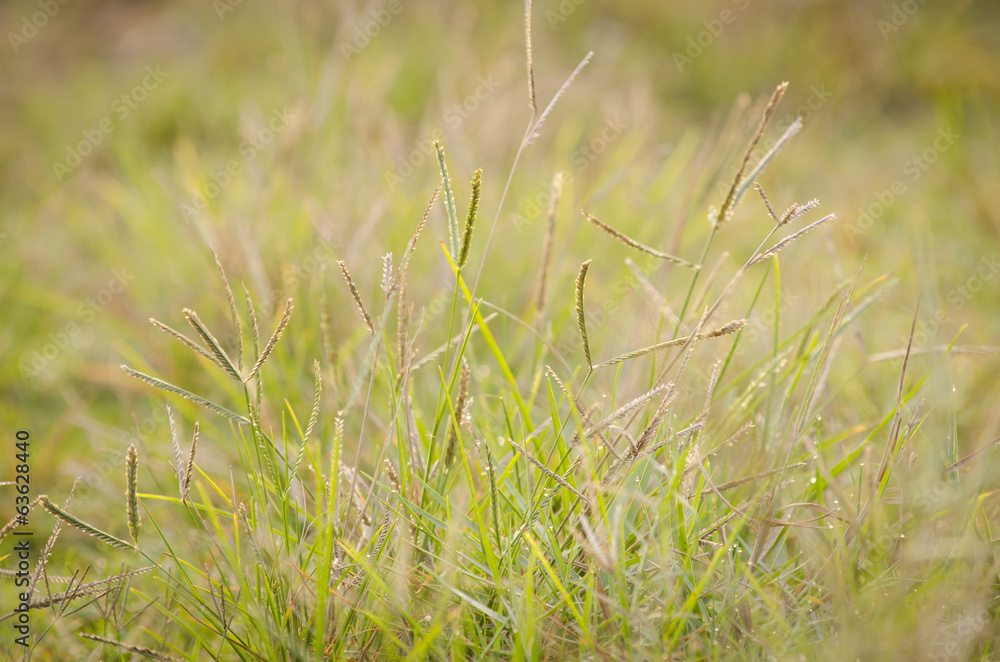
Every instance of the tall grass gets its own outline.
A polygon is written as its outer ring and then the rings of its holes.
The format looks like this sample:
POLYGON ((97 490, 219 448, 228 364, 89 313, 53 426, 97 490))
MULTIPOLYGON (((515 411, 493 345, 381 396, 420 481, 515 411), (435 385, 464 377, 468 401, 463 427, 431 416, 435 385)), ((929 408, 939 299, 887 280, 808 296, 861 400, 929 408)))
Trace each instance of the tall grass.
POLYGON ((806 217, 819 203, 793 204, 779 216, 757 180, 797 131, 787 132, 751 168, 750 164, 785 91, 784 83, 766 100, 720 207, 704 210, 709 228, 699 254, 682 257, 639 242, 585 210, 581 220, 601 229, 584 256, 554 238, 555 198, 545 236, 523 237, 526 251, 541 247, 539 277, 488 262, 516 164, 542 130, 553 105, 538 114, 528 20, 529 122, 485 240, 477 247, 473 231, 485 185, 481 169, 472 176, 469 210, 462 233, 442 145, 435 147, 441 181, 395 268, 389 251, 381 264, 353 264, 380 276, 381 302, 366 296, 344 261, 338 263, 355 310, 322 305, 322 319, 296 318, 291 298, 263 337, 251 287, 238 304, 221 258, 215 256, 219 307, 230 328, 212 330, 193 309, 181 311, 194 335, 152 319, 221 382, 225 401, 125 365, 122 369, 178 404, 185 400, 228 422, 231 435, 206 436, 196 420, 186 453, 174 415, 169 414, 175 484, 169 493, 143 486, 143 474, 170 475, 127 448, 124 498, 102 522, 84 520, 46 495, 36 500, 53 518, 52 554, 61 526, 73 527, 120 553, 121 570, 101 579, 49 577, 42 562, 31 606, 63 621, 84 603, 101 615, 79 636, 111 656, 166 660, 483 659, 855 659, 854 652, 874 650, 843 637, 857 619, 879 619, 898 605, 916 632, 910 642, 894 637, 884 659, 993 659, 996 655, 997 566, 990 474, 996 442, 928 472, 914 456, 927 406, 920 400, 931 369, 912 374, 913 329, 894 382, 896 397, 864 425, 830 429, 822 417, 844 388, 829 379, 845 340, 879 299, 888 277, 857 274, 790 313, 780 307, 783 255, 836 216, 806 217), (595 333, 593 307, 603 310, 611 266, 605 258, 613 241, 676 270, 668 272, 685 293, 675 315, 646 294, 658 312, 653 324, 626 308, 617 314, 637 330, 657 326, 657 338, 622 353, 595 333), (430 320, 406 287, 423 277, 410 269, 414 251, 438 252, 421 234, 442 189, 448 234, 438 259, 451 276, 445 312, 430 320), (299 409, 264 385, 272 366, 309 375, 309 365, 289 365, 280 349, 320 327, 323 355, 311 365, 312 407, 299 409), (760 193, 756 248, 737 257, 735 269, 714 269, 709 260, 751 185, 760 193), (484 278, 535 295, 524 311, 511 312, 478 295, 484 278), (769 283, 775 292, 769 339, 746 348, 748 323, 758 316, 769 283), (236 458, 227 471, 199 464, 207 446, 236 458), (360 332, 344 339, 333 334, 332 316, 354 317, 360 332), (581 263, 574 282, 551 268, 581 263), (554 323, 573 332, 573 342, 559 343, 554 323), (467 278, 475 249, 481 262, 471 281, 467 278), (112 535, 124 523, 131 542, 112 535))

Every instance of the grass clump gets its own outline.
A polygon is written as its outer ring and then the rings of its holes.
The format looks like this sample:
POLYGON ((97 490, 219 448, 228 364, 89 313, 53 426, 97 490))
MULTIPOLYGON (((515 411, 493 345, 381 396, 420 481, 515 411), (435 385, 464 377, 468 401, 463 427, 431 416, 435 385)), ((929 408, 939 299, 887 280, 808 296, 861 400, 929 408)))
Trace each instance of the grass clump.
POLYGON ((222 417, 229 431, 195 421, 187 452, 171 409, 167 409, 176 489, 139 492, 141 465, 135 444, 126 449, 124 524, 132 543, 115 537, 112 517, 98 527, 41 497, 38 504, 63 523, 143 564, 88 583, 74 575, 67 591, 51 592, 43 562, 35 609, 91 604, 107 631, 79 636, 110 651, 161 660, 492 659, 854 659, 842 637, 858 618, 886 618, 886 605, 902 603, 915 623, 961 623, 971 612, 979 625, 957 645, 973 659, 995 654, 997 562, 992 552, 989 464, 995 443, 924 474, 914 454, 927 413, 921 395, 930 373, 909 374, 914 326, 897 375, 894 400, 856 426, 834 426, 822 421, 846 388, 830 379, 846 340, 877 301, 888 278, 857 275, 793 311, 780 309, 783 252, 837 218, 832 213, 774 238, 819 205, 815 200, 777 214, 757 180, 802 123, 750 166, 787 87, 782 82, 766 102, 720 207, 707 210, 699 257, 687 259, 690 241, 669 252, 640 242, 585 210, 582 219, 610 236, 592 242, 574 280, 563 268, 582 259, 571 243, 556 240, 556 217, 564 179, 555 175, 536 277, 487 264, 517 162, 539 135, 556 102, 589 59, 588 55, 541 114, 536 104, 528 3, 529 121, 470 284, 473 227, 485 203, 481 169, 475 171, 466 223, 461 234, 442 144, 435 145, 440 180, 410 239, 370 269, 383 290, 382 309, 364 305, 365 271, 355 280, 343 259, 337 262, 359 316, 322 298, 316 318, 294 315, 290 297, 264 345, 251 286, 238 306, 221 259, 213 253, 229 328, 217 334, 190 308, 181 313, 195 331, 191 338, 154 319, 152 325, 179 341, 212 376, 209 396, 124 365, 125 373, 162 392, 187 416, 222 417), (447 237, 437 264, 448 277, 440 313, 432 316, 408 290, 425 276, 410 265, 442 190, 447 237), (642 272, 645 312, 607 313, 611 246, 651 258, 666 271, 642 272), (708 263, 711 249, 752 185, 761 197, 756 244, 733 268, 708 263), (531 293, 524 309, 511 311, 479 293, 483 279, 531 293), (749 345, 769 283, 775 292, 768 339, 749 345), (942 508, 959 524, 954 548, 935 554, 942 508), (951 596, 949 582, 967 584, 965 609, 919 616, 951 596), (310 399, 289 389, 289 374, 311 379, 310 399), (295 362, 290 346, 305 345, 321 360, 295 362), (352 318, 356 329, 338 336, 337 318, 352 318), (626 339, 612 337, 611 326, 635 330, 626 339), (659 287, 681 303, 674 315, 659 287), (655 337, 622 348, 651 329, 655 337), (140 543, 140 508, 147 528, 140 543))

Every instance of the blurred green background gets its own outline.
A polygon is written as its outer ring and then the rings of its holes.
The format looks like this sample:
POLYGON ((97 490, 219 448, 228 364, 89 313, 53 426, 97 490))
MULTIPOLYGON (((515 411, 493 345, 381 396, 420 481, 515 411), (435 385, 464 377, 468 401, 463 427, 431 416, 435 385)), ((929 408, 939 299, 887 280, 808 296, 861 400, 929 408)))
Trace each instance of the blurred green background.
MULTIPOLYGON (((0 271, 0 378, 5 436, 22 427, 33 434, 33 489, 62 498, 77 475, 91 488, 77 500, 77 512, 106 512, 105 495, 120 499, 123 449, 137 439, 153 477, 169 490, 168 440, 159 394, 119 371, 122 362, 222 401, 233 394, 184 348, 150 327, 150 316, 181 329, 183 307, 195 308, 211 328, 224 329, 229 316, 208 246, 216 249, 232 280, 245 282, 258 302, 264 329, 273 328, 285 297, 296 297, 296 315, 268 375, 268 388, 302 411, 312 402, 311 361, 319 356, 319 297, 324 266, 344 373, 356 371, 364 332, 334 262, 346 258, 366 299, 377 301, 381 254, 400 255, 440 175, 427 150, 431 136, 444 142, 460 206, 467 198, 472 171, 484 167, 483 213, 472 255, 477 263, 529 114, 521 4, 512 2, 70 2, 42 1, 0 5, 4 42, 0 47, 0 271)), ((830 412, 843 428, 882 414, 894 404, 899 360, 865 365, 867 355, 904 348, 918 294, 921 299, 917 339, 923 347, 949 343, 966 324, 959 345, 990 346, 1000 337, 998 237, 1000 230, 1000 6, 993 2, 757 1, 687 2, 555 0, 534 6, 534 67, 539 105, 544 106, 588 50, 595 53, 519 165, 501 214, 480 295, 516 313, 526 309, 532 297, 548 187, 555 171, 570 173, 560 208, 552 286, 552 334, 573 347, 572 281, 581 260, 596 257, 591 302, 611 295, 626 252, 581 222, 581 206, 648 244, 695 259, 708 231, 708 205, 720 205, 767 96, 781 80, 791 84, 764 145, 801 114, 804 128, 761 179, 776 208, 816 198, 841 220, 782 255, 789 320, 806 318, 841 279, 890 273, 900 281, 869 312, 831 380, 849 405, 830 412)), ((979 448, 1000 428, 996 355, 956 356, 935 370, 928 447, 979 448)), ((450 276, 436 244, 448 235, 439 205, 411 270, 411 298, 425 302, 427 329, 450 276)), ((724 233, 735 262, 755 246, 770 224, 758 199, 749 195, 724 233)), ((592 330, 602 357, 647 343, 656 329, 624 315, 592 330)), ((229 427, 193 407, 182 410, 188 428, 196 416, 224 442, 229 427)), ((228 461, 222 441, 198 460, 224 474, 228 461)), ((675 306, 684 289, 663 272, 657 282, 675 306)), ((937 360, 921 356, 912 368, 923 375, 937 360)), ((346 395, 335 390, 326 405, 334 412, 346 395)), ((623 304, 643 319, 642 301, 623 304)), ((431 330, 428 348, 445 337, 431 330)))

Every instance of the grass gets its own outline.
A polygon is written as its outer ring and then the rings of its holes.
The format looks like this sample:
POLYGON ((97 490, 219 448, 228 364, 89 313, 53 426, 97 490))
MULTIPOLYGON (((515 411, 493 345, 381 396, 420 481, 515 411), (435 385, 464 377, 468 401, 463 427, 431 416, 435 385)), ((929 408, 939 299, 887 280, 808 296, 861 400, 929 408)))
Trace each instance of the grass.
MULTIPOLYGON (((647 148, 643 111, 672 127, 671 110, 645 105, 604 156, 585 151, 594 106, 617 104, 615 80, 590 53, 563 66, 544 8, 535 7, 524 47, 497 46, 497 67, 516 81, 481 103, 485 129, 468 119, 468 138, 419 142, 441 119, 426 91, 398 90, 445 66, 437 41, 404 62, 380 39, 350 67, 319 53, 324 28, 293 44, 287 15, 271 28, 246 6, 225 19, 225 48, 281 42, 288 86, 320 81, 294 105, 293 119, 220 187, 220 167, 266 124, 275 89, 266 89, 228 142, 213 135, 239 85, 221 95, 182 62, 151 117, 139 116, 64 186, 34 185, 11 201, 46 225, 58 214, 73 242, 52 232, 44 286, 27 281, 3 294, 22 303, 5 333, 21 338, 4 386, 33 415, 32 428, 30 528, 52 534, 31 563, 33 655, 36 659, 289 660, 352 659, 880 659, 991 660, 999 655, 996 470, 995 292, 963 299, 963 321, 927 334, 928 322, 959 309, 932 274, 884 268, 906 248, 899 224, 869 230, 861 250, 843 234, 872 193, 851 197, 855 154, 804 122, 780 122, 796 86, 767 80, 758 99, 738 98, 726 117, 677 131, 661 154, 647 148), (369 97, 388 100, 396 118, 419 117, 418 142, 397 141, 422 160, 388 192, 383 174, 400 171, 351 132, 398 133, 408 121, 379 114, 369 97), (45 311, 56 311, 85 330, 32 375, 12 376, 43 338, 45 311), (89 308, 54 282, 73 284, 78 270, 102 284, 89 308), (214 182, 219 191, 190 218, 181 208, 214 182), (840 170, 815 174, 811 160, 829 151, 840 170), (373 92, 358 99, 346 73, 362 78, 373 92), (43 425, 54 400, 66 401, 66 413, 43 425), (101 270, 107 264, 123 271, 121 290, 101 270), (133 411, 135 433, 118 440, 133 411), (92 457, 107 446, 106 472, 92 457), (203 90, 203 108, 184 109, 203 90)), ((969 223, 933 242, 913 230, 912 252, 946 258, 952 247, 972 244, 969 223)), ((939 184, 930 173, 910 193, 945 210, 951 195, 925 193, 939 184)), ((518 36, 522 20, 489 6, 483 15, 518 36)), ((457 32, 447 36, 473 60, 488 48, 457 32)), ((28 257, 46 236, 11 225, 28 257)), ((457 63, 443 75, 464 91, 470 64, 457 63)), ((23 276, 38 268, 22 255, 2 267, 23 276)), ((982 177, 995 155, 987 146, 972 149, 982 177)), ((416 8, 398 18, 434 35, 416 8)), ((856 149, 873 159, 892 147, 871 141, 856 149)), ((996 197, 984 186, 969 188, 984 204, 996 197)))

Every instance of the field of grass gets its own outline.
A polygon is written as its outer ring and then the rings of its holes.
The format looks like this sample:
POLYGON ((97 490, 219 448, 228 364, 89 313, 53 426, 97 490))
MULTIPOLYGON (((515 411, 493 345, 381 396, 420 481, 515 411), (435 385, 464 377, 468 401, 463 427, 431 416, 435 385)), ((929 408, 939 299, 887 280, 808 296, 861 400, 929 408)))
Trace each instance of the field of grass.
POLYGON ((0 5, 0 271, 0 424, 0 655, 17 660, 1000 660, 1000 452, 1000 38, 996 3, 903 1, 536 2, 528 50, 522 3, 161 1, 85 3, 33 0, 0 5))

